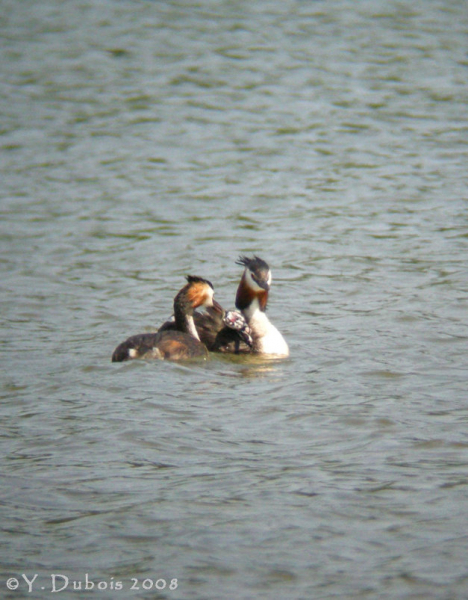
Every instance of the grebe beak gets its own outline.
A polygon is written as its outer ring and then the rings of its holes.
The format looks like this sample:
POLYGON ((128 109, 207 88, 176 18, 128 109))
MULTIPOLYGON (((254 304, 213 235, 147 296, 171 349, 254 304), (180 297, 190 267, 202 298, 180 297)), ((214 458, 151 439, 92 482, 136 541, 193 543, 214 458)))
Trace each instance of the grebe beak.
POLYGON ((213 304, 212 306, 215 311, 221 313, 221 315, 224 311, 222 307, 217 301, 213 299, 213 304))
POLYGON ((257 280, 256 283, 263 289, 268 292, 270 288, 270 285, 268 281, 261 280, 257 280))

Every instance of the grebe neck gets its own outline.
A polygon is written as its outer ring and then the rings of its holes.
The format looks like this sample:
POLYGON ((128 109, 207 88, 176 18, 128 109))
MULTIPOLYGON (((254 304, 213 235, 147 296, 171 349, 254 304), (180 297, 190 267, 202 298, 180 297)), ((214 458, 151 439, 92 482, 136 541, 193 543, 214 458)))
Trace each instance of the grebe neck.
POLYGON ((199 335, 194 322, 193 314, 190 314, 185 316, 185 331, 196 339, 200 341, 199 335))
POLYGON ((194 337, 195 339, 200 340, 199 335, 195 326, 193 315, 193 309, 190 307, 184 306, 178 303, 174 303, 174 315, 176 324, 176 328, 180 331, 184 332, 194 337))
POLYGON ((235 305, 237 309, 243 311, 244 313, 249 312, 253 312, 258 309, 258 310, 265 311, 268 303, 268 291, 257 286, 258 289, 253 289, 253 284, 249 283, 247 272, 246 270, 242 277, 237 290, 235 305))
POLYGON ((243 307, 242 311, 248 323, 259 313, 263 313, 267 317, 263 309, 262 311, 261 305, 257 297, 251 297, 249 304, 243 307))

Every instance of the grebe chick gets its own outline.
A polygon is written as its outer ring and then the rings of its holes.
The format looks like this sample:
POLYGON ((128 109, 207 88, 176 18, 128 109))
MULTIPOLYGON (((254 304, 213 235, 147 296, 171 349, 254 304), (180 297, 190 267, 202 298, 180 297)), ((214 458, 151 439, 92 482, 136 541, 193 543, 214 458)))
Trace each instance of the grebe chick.
POLYGON ((282 335, 270 321, 265 313, 272 279, 271 272, 268 264, 256 255, 252 258, 241 256, 236 263, 245 267, 242 277, 237 290, 235 304, 246 324, 242 325, 236 317, 239 313, 225 313, 221 316, 209 308, 204 314, 195 315, 195 323, 201 340, 212 351, 235 353, 251 353, 289 357, 289 348, 282 335), (232 327, 233 314, 236 327, 232 327))
POLYGON ((195 309, 199 307, 211 307, 213 311, 221 313, 223 308, 213 299, 214 290, 212 285, 208 280, 194 276, 187 276, 187 284, 179 291, 174 300, 174 326, 170 329, 161 329, 156 333, 145 333, 132 336, 118 346, 114 351, 112 357, 112 362, 119 362, 135 358, 154 359, 179 360, 194 358, 205 358, 209 355, 206 346, 201 342, 195 326, 193 317, 195 309))

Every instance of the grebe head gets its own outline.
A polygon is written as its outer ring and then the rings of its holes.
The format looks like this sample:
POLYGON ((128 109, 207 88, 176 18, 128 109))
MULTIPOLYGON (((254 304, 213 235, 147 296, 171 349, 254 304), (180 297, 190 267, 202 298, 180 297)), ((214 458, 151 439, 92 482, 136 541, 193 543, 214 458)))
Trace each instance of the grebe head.
POLYGON ((246 279, 246 283, 255 293, 263 290, 267 292, 269 291, 272 279, 271 275, 271 271, 268 264, 263 260, 256 256, 249 258, 245 256, 240 256, 238 261, 235 263, 246 267, 244 274, 246 279))
POLYGON ((200 277, 188 275, 186 278, 188 282, 177 295, 174 301, 174 305, 183 305, 188 313, 193 313, 193 310, 200 307, 214 307, 217 311, 222 312, 222 308, 214 299, 214 288, 210 281, 200 277))
POLYGON ((252 311, 257 307, 262 311, 266 310, 268 299, 268 292, 272 281, 270 268, 265 261, 256 256, 249 258, 241 255, 236 263, 245 266, 244 272, 236 294, 236 308, 242 311, 252 311))

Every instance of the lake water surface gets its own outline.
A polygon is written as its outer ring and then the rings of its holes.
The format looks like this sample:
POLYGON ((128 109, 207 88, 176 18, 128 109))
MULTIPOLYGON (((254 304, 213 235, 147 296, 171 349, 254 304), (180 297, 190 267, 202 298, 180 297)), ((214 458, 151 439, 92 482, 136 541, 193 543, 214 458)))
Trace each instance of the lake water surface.
POLYGON ((1 17, 0 152, 2 232, 1 243, 1 491, 1 596, 27 598, 80 597, 94 584, 85 597, 217 600, 365 598, 464 599, 468 597, 468 174, 468 14, 465 1, 275 0, 244 1, 3 0, 1 17), (182 365, 160 362, 110 363, 111 350, 130 334, 154 330, 171 314, 172 300, 188 273, 211 279, 219 302, 231 308, 242 269, 234 263, 239 254, 257 254, 270 263, 274 278, 268 311, 290 345, 291 357, 280 361, 213 356, 206 363, 182 365))

